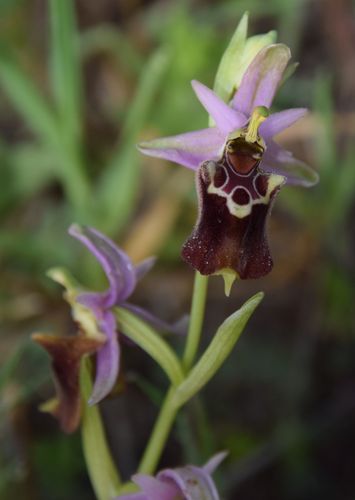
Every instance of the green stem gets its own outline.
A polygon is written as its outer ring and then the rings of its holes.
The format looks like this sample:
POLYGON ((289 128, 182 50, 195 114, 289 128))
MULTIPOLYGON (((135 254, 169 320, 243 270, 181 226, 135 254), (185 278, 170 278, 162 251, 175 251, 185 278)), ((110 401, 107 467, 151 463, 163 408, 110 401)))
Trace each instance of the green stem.
MULTIPOLYGON (((157 420, 138 469, 140 473, 153 474, 157 466, 167 439, 173 424, 179 408, 174 401, 175 397, 175 389, 170 387, 162 406, 157 420)), ((207 292, 208 278, 196 272, 193 293, 189 328, 183 361, 183 365, 187 373, 191 367, 195 357, 199 344, 204 315, 205 305, 207 292)))
POLYGON ((203 276, 196 270, 195 277, 193 294, 189 327, 183 360, 183 366, 187 372, 191 367, 195 358, 199 344, 202 328, 204 316, 208 283, 208 276, 203 276))
POLYGON ((82 359, 80 374, 80 383, 83 400, 83 410, 81 430, 83 452, 89 477, 96 496, 97 500, 106 500, 116 497, 120 488, 121 484, 119 475, 114 463, 107 441, 100 413, 97 405, 89 407, 87 401, 92 391, 91 368, 91 364, 89 358, 82 359))
POLYGON ((148 474, 153 474, 157 466, 170 431, 175 419, 178 409, 172 402, 174 397, 174 389, 170 388, 163 403, 157 420, 145 451, 139 466, 138 472, 148 474))

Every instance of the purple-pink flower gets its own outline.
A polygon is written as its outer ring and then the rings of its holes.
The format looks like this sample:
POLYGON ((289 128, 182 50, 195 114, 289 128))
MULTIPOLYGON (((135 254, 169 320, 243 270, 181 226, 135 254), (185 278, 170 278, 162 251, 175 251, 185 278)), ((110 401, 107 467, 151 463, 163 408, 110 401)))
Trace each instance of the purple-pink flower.
POLYGON ((137 474, 132 477, 133 482, 137 484, 141 491, 136 493, 121 495, 114 500, 218 500, 220 498, 211 475, 227 454, 224 451, 213 456, 203 467, 198 467, 193 465, 172 469, 166 469, 159 472, 155 477, 143 474, 137 474))
POLYGON ((269 115, 269 110, 275 94, 283 79, 290 56, 290 49, 282 44, 273 44, 262 49, 248 67, 237 90, 230 103, 225 103, 211 90, 197 81, 192 82, 194 91, 214 122, 216 126, 197 131, 141 143, 138 148, 145 154, 170 160, 197 171, 197 182, 200 204, 198 221, 192 234, 183 247, 182 255, 184 259, 203 274, 225 273, 231 271, 241 278, 256 278, 267 274, 273 266, 267 242, 265 225, 274 197, 285 182, 309 187, 317 182, 318 176, 311 168, 276 143, 274 137, 306 114, 307 110, 303 108, 290 109, 269 115))
POLYGON ((180 333, 183 326, 181 321, 171 326, 140 307, 127 302, 134 290, 138 281, 147 273, 154 263, 155 258, 148 258, 136 266, 131 261, 127 254, 117 247, 114 242, 93 228, 74 224, 69 229, 70 235, 79 240, 94 256, 103 268, 109 283, 107 290, 100 292, 85 291, 77 285, 73 284, 62 270, 52 270, 51 276, 66 287, 65 297, 71 305, 73 317, 78 324, 79 332, 76 336, 35 334, 33 339, 47 350, 51 357, 58 397, 45 408, 57 417, 66 432, 72 432, 79 425, 81 409, 79 379, 80 359, 85 355, 96 354, 96 371, 93 389, 89 403, 96 404, 109 394, 115 385, 119 373, 120 363, 120 348, 119 337, 121 332, 117 331, 116 320, 113 309, 118 306, 125 308, 149 323, 159 331, 180 333))
POLYGON ((154 259, 148 259, 135 268, 128 256, 108 238, 94 228, 76 225, 72 225, 69 229, 69 234, 85 245, 101 265, 107 277, 110 286, 105 292, 85 292, 78 295, 77 302, 90 309, 96 318, 99 330, 105 337, 105 342, 97 352, 96 359, 96 376, 92 394, 90 400, 90 404, 98 403, 111 391, 116 381, 119 372, 120 350, 115 316, 111 309, 115 306, 125 306, 127 300, 134 290, 138 279, 142 277, 154 265, 154 259))

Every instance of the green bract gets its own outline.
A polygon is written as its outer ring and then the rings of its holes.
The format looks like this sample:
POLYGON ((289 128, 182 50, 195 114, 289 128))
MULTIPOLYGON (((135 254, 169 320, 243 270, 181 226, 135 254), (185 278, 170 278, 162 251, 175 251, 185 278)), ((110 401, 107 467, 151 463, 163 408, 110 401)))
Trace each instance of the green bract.
POLYGON ((215 374, 230 354, 239 338, 252 314, 263 298, 264 294, 259 292, 248 300, 243 306, 225 320, 218 329, 210 344, 197 363, 191 370, 184 382, 178 387, 174 396, 174 404, 178 407, 183 405, 203 388, 215 374))

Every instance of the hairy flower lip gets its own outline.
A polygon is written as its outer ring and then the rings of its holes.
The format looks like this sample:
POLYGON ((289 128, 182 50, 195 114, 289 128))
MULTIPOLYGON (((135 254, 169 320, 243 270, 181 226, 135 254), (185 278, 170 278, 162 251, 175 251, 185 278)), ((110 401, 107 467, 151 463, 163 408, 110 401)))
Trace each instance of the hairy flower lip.
POLYGON ((217 274, 228 275, 233 272, 235 277, 242 279, 256 279, 264 276, 270 272, 273 266, 266 235, 266 223, 275 197, 285 180, 283 176, 265 173, 255 164, 247 175, 239 173, 229 165, 227 157, 225 153, 219 162, 210 161, 202 164, 197 174, 197 184, 199 196, 199 213, 197 222, 193 231, 182 247, 182 257, 190 265, 204 275, 217 274), (219 179, 222 172, 225 177, 219 179))
POLYGON ((63 431, 67 433, 71 433, 75 431, 79 425, 81 414, 81 406, 79 380, 80 364, 82 356, 93 354, 101 347, 103 343, 96 339, 87 337, 83 334, 72 336, 62 336, 42 334, 32 334, 32 339, 47 351, 52 360, 52 368, 54 373, 57 397, 46 404, 42 405, 42 410, 47 411, 57 418, 63 431))

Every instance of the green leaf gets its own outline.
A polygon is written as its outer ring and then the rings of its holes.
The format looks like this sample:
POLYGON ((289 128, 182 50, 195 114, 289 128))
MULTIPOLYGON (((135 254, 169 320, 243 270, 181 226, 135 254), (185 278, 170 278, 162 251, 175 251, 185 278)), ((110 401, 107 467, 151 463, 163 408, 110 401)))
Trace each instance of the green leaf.
POLYGON ((80 138, 80 116, 82 97, 82 86, 80 68, 78 38, 76 30, 75 15, 73 0, 50 0, 51 39, 51 78, 53 91, 63 130, 71 140, 80 138))
POLYGON ((178 407, 184 404, 200 390, 215 374, 230 354, 241 334, 247 322, 254 311, 263 298, 264 294, 260 292, 251 298, 238 310, 226 319, 218 329, 210 344, 198 362, 192 369, 183 383, 176 389, 174 401, 178 407))
POLYGON ((120 486, 120 479, 112 458, 111 453, 107 445, 106 438, 98 406, 88 406, 86 402, 90 397, 92 389, 92 384, 89 359, 86 358, 82 361, 80 379, 80 384, 83 398, 82 433, 82 444, 88 472, 95 493, 98 500, 108 500, 117 496, 120 486))
POLYGON ((167 54, 159 50, 153 55, 144 68, 134 100, 131 106, 122 130, 122 137, 118 149, 106 167, 100 181, 96 199, 102 218, 101 225, 107 233, 122 229, 133 209, 139 184, 140 162, 140 156, 135 147, 138 134, 145 122, 166 68, 168 60, 167 54))
POLYGON ((35 84, 31 80, 28 75, 24 73, 12 57, 9 48, 1 44, 0 49, 0 81, 1 85, 12 102, 17 111, 23 118, 27 124, 44 142, 57 143, 58 131, 58 126, 56 118, 50 107, 37 89, 35 84))
MULTIPOLYGON (((57 117, 29 77, 22 70, 11 55, 10 49, 1 43, 0 48, 0 83, 17 111, 27 124, 30 129, 36 134, 45 147, 50 148, 57 162, 57 174, 63 185, 67 196, 73 207, 77 208, 78 214, 85 214, 88 200, 91 200, 90 193, 90 186, 77 147, 73 149, 66 139, 64 143, 57 117)), ((69 138, 71 142, 74 135, 69 138)))
POLYGON ((124 334, 154 359, 166 374, 174 386, 179 385, 184 379, 184 374, 180 363, 176 355, 167 343, 151 327, 135 316, 123 308, 116 308, 116 318, 124 334))

